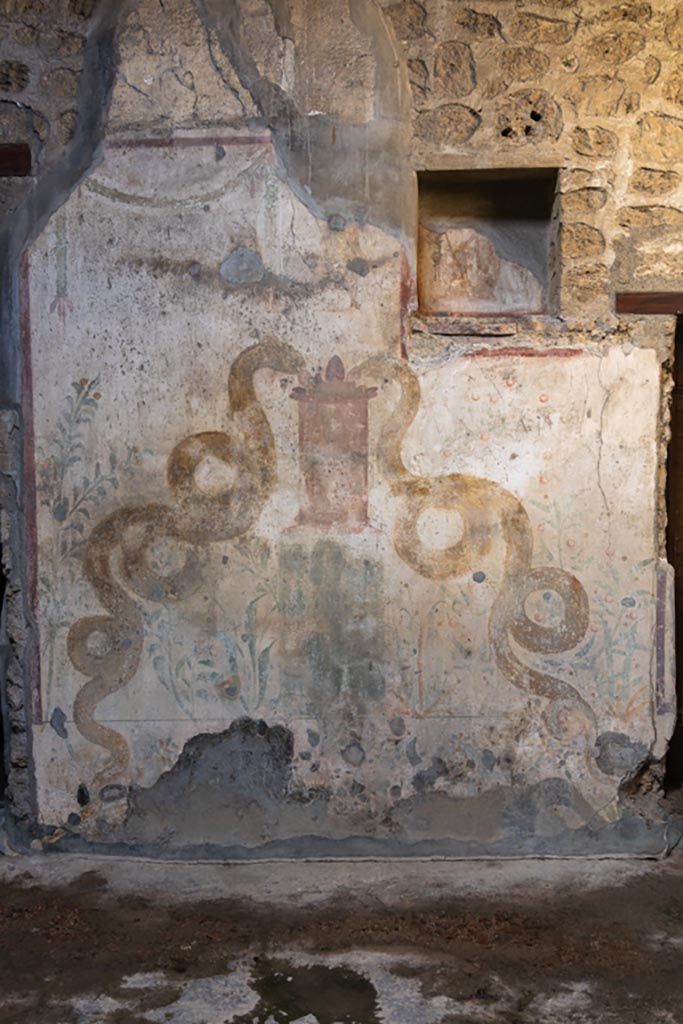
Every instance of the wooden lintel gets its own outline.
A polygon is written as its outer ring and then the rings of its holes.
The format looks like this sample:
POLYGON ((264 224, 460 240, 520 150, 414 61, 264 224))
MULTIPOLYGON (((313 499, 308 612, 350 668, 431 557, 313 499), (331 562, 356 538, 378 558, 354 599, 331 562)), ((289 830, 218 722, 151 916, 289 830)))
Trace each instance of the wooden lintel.
POLYGON ((675 292, 622 292, 616 294, 616 312, 623 314, 669 315, 683 314, 683 292, 675 292))
POLYGON ((24 143, 15 143, 13 144, 0 144, 0 177, 18 177, 29 176, 31 173, 31 153, 29 145, 24 143))

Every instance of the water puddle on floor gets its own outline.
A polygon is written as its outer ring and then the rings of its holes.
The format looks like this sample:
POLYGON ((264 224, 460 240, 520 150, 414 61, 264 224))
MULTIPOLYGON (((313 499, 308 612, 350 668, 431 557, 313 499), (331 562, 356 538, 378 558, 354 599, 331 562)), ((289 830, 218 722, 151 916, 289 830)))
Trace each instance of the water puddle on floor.
POLYGON ((297 966, 280 961, 260 963, 250 983, 261 999, 256 1009, 235 1020, 234 1024, 288 1024, 293 1021, 302 1024, 379 1024, 377 998, 374 986, 364 976, 346 968, 317 965, 297 966))

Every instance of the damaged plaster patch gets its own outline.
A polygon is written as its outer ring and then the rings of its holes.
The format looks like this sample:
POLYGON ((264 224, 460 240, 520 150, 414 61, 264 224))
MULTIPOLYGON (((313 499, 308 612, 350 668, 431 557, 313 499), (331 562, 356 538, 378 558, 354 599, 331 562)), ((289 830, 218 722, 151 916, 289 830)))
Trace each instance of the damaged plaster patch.
POLYGON ((243 246, 237 246, 221 264, 220 269, 220 276, 229 283, 236 286, 255 284, 263 280, 265 273, 265 268, 260 254, 254 250, 243 246))
POLYGON ((641 742, 633 741, 626 734, 615 732, 605 732, 598 737, 596 743, 598 753, 596 760, 598 767, 607 775, 631 778, 636 774, 648 757, 647 747, 641 742))

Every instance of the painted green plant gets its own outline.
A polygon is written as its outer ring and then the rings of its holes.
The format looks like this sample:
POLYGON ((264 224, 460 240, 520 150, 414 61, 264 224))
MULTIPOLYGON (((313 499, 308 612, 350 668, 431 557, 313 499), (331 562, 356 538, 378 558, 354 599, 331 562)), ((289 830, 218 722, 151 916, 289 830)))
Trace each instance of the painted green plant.
POLYGON ((67 604, 63 590, 66 579, 61 567, 67 560, 80 560, 89 531, 89 523, 108 496, 119 488, 121 480, 132 477, 138 465, 140 454, 137 448, 128 447, 123 460, 111 449, 104 463, 93 456, 88 446, 88 434, 98 410, 102 395, 99 389, 99 377, 71 382, 71 391, 65 398, 63 410, 58 417, 51 438, 45 447, 39 445, 36 466, 37 495, 41 506, 49 510, 54 529, 52 555, 46 547, 41 548, 40 575, 41 600, 46 608, 44 641, 46 658, 45 705, 49 708, 55 668, 55 646, 57 635, 69 625, 64 615, 67 604))
POLYGON ((163 608, 147 609, 144 613, 146 622, 147 650, 154 671, 161 684, 173 697, 182 714, 191 718, 196 714, 196 701, 207 702, 218 696, 230 704, 237 703, 245 713, 252 714, 265 700, 271 678, 271 656, 275 641, 271 634, 272 619, 277 609, 268 575, 270 549, 264 541, 255 538, 232 543, 223 553, 223 564, 235 579, 247 577, 256 588, 239 617, 225 607, 214 593, 213 598, 219 626, 214 633, 205 632, 190 642, 185 633, 174 628, 171 610, 163 608))
POLYGON ((57 563, 70 558, 80 558, 86 538, 89 522, 98 507, 112 490, 118 490, 121 478, 132 478, 139 460, 139 450, 128 446, 124 459, 120 460, 115 451, 111 450, 105 463, 92 459, 87 446, 87 433, 97 412, 101 394, 99 390, 99 376, 92 379, 83 378, 72 383, 73 394, 66 395, 65 408, 58 418, 47 451, 40 447, 37 465, 37 489, 41 505, 49 509, 53 520, 57 524, 55 558, 57 563))

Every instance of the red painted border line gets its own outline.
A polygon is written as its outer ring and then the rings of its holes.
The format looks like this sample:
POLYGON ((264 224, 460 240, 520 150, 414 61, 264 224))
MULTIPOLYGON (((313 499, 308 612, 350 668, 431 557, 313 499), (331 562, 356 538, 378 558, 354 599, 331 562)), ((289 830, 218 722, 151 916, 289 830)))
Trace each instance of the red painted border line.
POLYGON ((271 144, 273 138, 269 135, 261 135, 259 136, 218 136, 196 137, 171 137, 163 138, 157 137, 126 139, 114 139, 106 144, 106 148, 132 149, 145 148, 154 148, 158 149, 212 146, 241 146, 271 144))
POLYGON ((411 268, 405 247, 401 247, 399 283, 399 317, 400 357, 407 361, 409 357, 407 343, 408 323, 411 312, 411 301, 413 297, 413 280, 411 268))
POLYGON ((22 498, 27 537, 26 564, 30 607, 35 621, 35 630, 27 655, 32 691, 30 695, 34 723, 42 723, 42 707, 38 610, 38 555, 34 413, 33 400, 29 270, 29 254, 24 250, 20 260, 19 292, 20 332, 22 363, 22 379, 21 383, 24 433, 22 498))
POLYGON ((463 357, 470 358, 503 356, 507 357, 512 356, 546 358, 570 358, 585 355, 585 350, 576 348, 546 348, 542 349, 529 347, 520 347, 508 346, 499 348, 488 348, 462 353, 463 357))
POLYGON ((615 309, 617 313, 627 314, 672 315, 683 314, 683 292, 626 292, 616 293, 615 302, 615 309))

